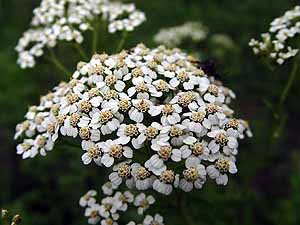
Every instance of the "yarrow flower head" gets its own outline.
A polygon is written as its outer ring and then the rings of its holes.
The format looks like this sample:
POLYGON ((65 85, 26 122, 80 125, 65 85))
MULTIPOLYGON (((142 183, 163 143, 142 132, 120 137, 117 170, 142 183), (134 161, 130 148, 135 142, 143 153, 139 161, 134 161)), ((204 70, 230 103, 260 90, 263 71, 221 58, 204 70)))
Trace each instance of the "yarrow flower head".
MULTIPOLYGON (((105 187, 106 193, 110 193, 114 187, 125 184, 130 188, 141 190, 153 189, 160 193, 167 195, 171 194, 174 188, 179 188, 185 191, 201 188, 205 183, 208 176, 219 184, 226 185, 228 180, 228 174, 236 173, 236 157, 238 153, 239 139, 243 139, 245 134, 252 136, 247 121, 235 118, 233 111, 229 106, 231 99, 235 97, 234 93, 208 73, 205 73, 200 63, 178 49, 168 49, 163 46, 153 49, 146 48, 142 43, 133 48, 115 55, 95 54, 89 62, 80 62, 70 81, 61 83, 48 94, 42 97, 39 105, 30 108, 25 121, 17 125, 15 138, 23 137, 23 142, 17 146, 17 153, 26 158, 34 157, 39 154, 45 155, 54 148, 55 142, 62 136, 79 139, 83 150, 82 161, 85 165, 92 163, 112 169, 109 178, 113 186, 105 187)), ((145 208, 145 198, 141 197, 135 204, 145 208)), ((82 205, 89 204, 93 191, 82 201, 82 205)), ((147 198, 147 204, 151 204, 152 200, 147 198)))
POLYGON ((114 33, 121 31, 131 32, 142 23, 146 20, 144 13, 136 9, 134 4, 125 4, 117 2, 112 2, 108 0, 42 0, 39 6, 34 9, 30 29, 24 32, 17 45, 15 48, 19 55, 17 62, 21 68, 27 68, 34 67, 36 63, 36 58, 41 57, 47 49, 54 48, 60 42, 65 41, 80 44, 84 41, 84 33, 89 30, 97 30, 98 28, 95 21, 102 20, 107 24, 107 29, 109 33, 114 33))
MULTIPOLYGON (((104 196, 99 204, 96 199, 97 195, 97 191, 91 190, 81 197, 80 202, 80 206, 85 208, 85 215, 88 219, 88 223, 90 224, 113 225, 117 225, 119 220, 121 216, 120 214, 124 214, 131 210, 130 208, 135 207, 138 214, 140 215, 144 214, 155 201, 153 196, 142 193, 135 195, 129 191, 112 193, 108 195, 104 192, 104 196)), ((155 214, 154 217, 146 214, 143 219, 141 223, 137 223, 133 221, 129 221, 128 225, 134 225, 138 224, 145 225, 158 224, 163 225, 163 217, 158 214, 155 214)), ((102 189, 105 190, 109 183, 106 183, 102 189)))
POLYGON ((295 6, 292 10, 286 11, 284 15, 275 19, 271 22, 270 27, 268 32, 261 35, 262 39, 261 41, 255 39, 251 39, 249 43, 253 50, 254 54, 267 57, 273 61, 280 65, 284 63, 287 60, 295 56, 299 51, 299 47, 291 45, 291 41, 300 33, 300 6, 295 6))
POLYGON ((178 46, 184 42, 184 41, 191 40, 195 43, 198 43, 206 39, 206 38, 208 34, 208 30, 205 26, 198 22, 187 22, 183 24, 178 26, 177 26, 166 28, 161 29, 154 37, 154 40, 156 43, 165 45, 169 47, 174 47, 178 46))

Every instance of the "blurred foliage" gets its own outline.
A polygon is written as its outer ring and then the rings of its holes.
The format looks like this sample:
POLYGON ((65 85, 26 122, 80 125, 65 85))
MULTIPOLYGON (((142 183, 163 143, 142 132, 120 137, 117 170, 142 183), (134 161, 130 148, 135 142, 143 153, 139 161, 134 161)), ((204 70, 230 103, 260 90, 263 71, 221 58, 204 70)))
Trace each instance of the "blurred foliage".
MULTIPOLYGON (((276 140, 272 140, 272 134, 278 122, 274 120, 265 102, 272 104, 277 102, 291 68, 290 63, 271 72, 263 63, 253 56, 247 44, 251 37, 257 37, 268 29, 268 25, 271 20, 296 4, 298 1, 284 0, 245 0, 241 1, 231 0, 151 0, 135 0, 135 4, 146 13, 148 21, 129 37, 126 47, 130 47, 142 41, 149 46, 154 46, 152 37, 161 28, 181 24, 187 21, 200 21, 216 34, 225 34, 232 38, 236 50, 228 52, 219 51, 218 42, 215 46, 217 55, 222 54, 223 60, 217 62, 217 67, 223 82, 234 90, 238 96, 234 106, 240 116, 249 120, 255 137, 242 143, 238 161, 239 173, 231 177, 228 187, 219 187, 210 181, 203 189, 186 195, 184 208, 197 224, 224 225, 228 224, 259 225, 300 225, 300 143, 299 134, 300 117, 299 94, 300 76, 298 76, 286 103, 285 112, 287 116, 286 124, 276 140)), ((35 69, 22 71, 16 64, 16 54, 13 49, 23 31, 28 27, 32 14, 32 9, 40 2, 32 0, 0 0, 0 68, 1 72, 0 91, 0 141, 1 145, 0 158, 0 208, 7 208, 22 215, 24 225, 52 225, 67 224, 78 225, 87 224, 82 211, 78 205, 79 197, 90 188, 99 189, 105 175, 104 169, 94 166, 84 166, 80 161, 81 152, 73 147, 60 145, 44 159, 40 157, 24 161, 14 153, 15 145, 13 138, 15 124, 21 120, 29 105, 37 103, 40 95, 44 94, 62 79, 57 70, 46 65, 47 61, 41 61, 35 69)), ((182 224, 174 215, 179 209, 175 206, 168 204, 163 197, 159 198, 160 211, 165 217, 167 224, 182 224)), ((68 45, 57 50, 61 59, 72 68, 77 56, 67 52, 68 45)), ((115 46, 110 37, 103 37, 99 46, 106 46, 110 52, 115 46)), ((205 55, 214 57, 212 47, 208 46, 195 51, 209 51, 205 55)))

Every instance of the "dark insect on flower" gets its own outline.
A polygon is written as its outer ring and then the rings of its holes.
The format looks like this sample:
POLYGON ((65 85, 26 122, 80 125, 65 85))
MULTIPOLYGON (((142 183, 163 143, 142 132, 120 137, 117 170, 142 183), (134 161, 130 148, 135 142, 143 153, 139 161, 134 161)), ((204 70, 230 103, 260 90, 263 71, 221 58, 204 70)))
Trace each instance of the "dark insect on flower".
POLYGON ((220 75, 217 71, 216 68, 216 64, 211 60, 206 60, 202 62, 198 62, 197 65, 198 63, 198 68, 202 69, 206 74, 210 76, 214 76, 215 78, 220 79, 220 75))

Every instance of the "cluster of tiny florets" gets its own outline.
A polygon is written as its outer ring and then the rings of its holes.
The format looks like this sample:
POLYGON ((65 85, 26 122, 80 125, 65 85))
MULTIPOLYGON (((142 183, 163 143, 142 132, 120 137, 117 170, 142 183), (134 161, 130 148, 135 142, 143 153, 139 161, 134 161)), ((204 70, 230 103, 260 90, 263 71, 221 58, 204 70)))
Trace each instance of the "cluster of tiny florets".
MULTIPOLYGON (((79 202, 80 206, 85 208, 85 215, 88 219, 89 224, 114 225, 118 225, 118 221, 120 218, 120 214, 123 214, 130 210, 133 206, 137 211, 138 215, 142 215, 156 202, 153 196, 142 193, 135 195, 129 191, 121 192, 115 192, 116 188, 112 183, 108 182, 102 186, 103 193, 105 196, 99 204, 96 199, 97 193, 95 190, 88 191, 85 195, 81 197, 79 202)), ((131 220, 127 225, 164 225, 163 221, 163 217, 158 214, 157 213, 154 217, 150 215, 145 215, 141 223, 137 223, 131 220)))
POLYGON ((107 21, 108 31, 109 33, 113 33, 124 30, 129 32, 146 20, 144 13, 136 9, 134 4, 125 4, 117 2, 111 2, 108 0, 42 0, 39 6, 33 10, 34 16, 31 22, 31 28, 24 32, 16 47, 19 56, 17 61, 21 68, 35 67, 36 58, 42 56, 47 48, 52 48, 56 46, 58 42, 62 41, 73 42, 80 44, 83 42, 84 38, 83 36, 85 31, 97 29, 95 25, 97 20, 107 21))
POLYGON ((25 121, 17 125, 15 138, 24 137, 23 142, 17 146, 17 153, 26 158, 34 157, 38 154, 44 155, 54 148, 54 144, 60 135, 80 139, 83 151, 82 160, 85 165, 93 162, 100 166, 112 168, 109 179, 115 186, 124 183, 130 188, 141 190, 153 189, 168 196, 175 187, 188 192, 195 188, 200 189, 205 182, 208 176, 215 180, 217 184, 226 185, 228 180, 228 173, 233 174, 237 172, 235 163, 238 152, 238 139, 244 138, 244 133, 251 136, 247 122, 233 117, 233 111, 229 106, 231 99, 235 97, 234 93, 201 69, 200 63, 178 49, 167 49, 162 46, 150 50, 141 44, 134 48, 115 55, 95 54, 89 63, 80 62, 69 83, 62 83, 41 99, 40 105, 30 107, 25 121))
POLYGON ((161 29, 154 37, 154 40, 156 43, 165 45, 169 47, 174 47, 178 46, 183 42, 188 40, 192 40, 194 43, 198 43, 206 39, 206 38, 208 34, 208 29, 200 23, 198 22, 187 22, 182 25, 166 28, 161 29))
POLYGON ((277 18, 272 21, 270 25, 269 32, 261 34, 262 40, 260 41, 252 38, 248 45, 253 48, 253 52, 258 55, 260 55, 268 57, 280 65, 284 63, 288 59, 292 58, 298 53, 299 49, 291 46, 289 42, 296 36, 300 33, 300 6, 296 6, 291 10, 287 11, 282 17, 277 18))

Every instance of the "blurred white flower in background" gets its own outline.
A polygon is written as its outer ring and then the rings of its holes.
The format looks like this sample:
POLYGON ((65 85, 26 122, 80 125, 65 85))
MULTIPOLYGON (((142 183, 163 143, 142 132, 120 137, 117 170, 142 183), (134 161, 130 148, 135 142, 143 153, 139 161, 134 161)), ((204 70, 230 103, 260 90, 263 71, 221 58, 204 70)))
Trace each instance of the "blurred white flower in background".
POLYGON ((300 32, 300 6, 295 6, 292 10, 286 11, 283 16, 274 19, 270 24, 269 31, 266 33, 261 34, 261 40, 251 39, 248 46, 252 47, 254 54, 258 55, 265 56, 276 62, 277 64, 281 65, 287 60, 297 55, 299 51, 299 47, 292 41, 297 37, 300 32))
POLYGON ((36 58, 40 57, 48 50, 55 47, 58 43, 64 41, 81 45, 84 40, 84 33, 89 30, 97 32, 99 28, 96 24, 101 23, 107 26, 108 33, 114 33, 118 31, 123 31, 130 32, 146 20, 144 13, 136 9, 134 4, 125 4, 108 0, 42 0, 39 6, 33 10, 34 17, 32 19, 30 29, 24 32, 17 45, 15 48, 19 55, 17 62, 21 68, 27 68, 34 67, 36 63, 36 58))
POLYGON ((188 40, 192 40, 193 42, 198 43, 206 39, 206 38, 208 34, 208 30, 205 26, 198 22, 187 22, 182 25, 166 28, 161 29, 154 37, 154 41, 157 43, 165 45, 169 47, 174 47, 178 46, 183 42, 188 40))

